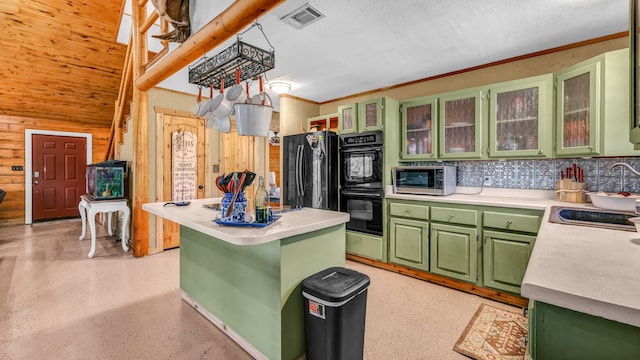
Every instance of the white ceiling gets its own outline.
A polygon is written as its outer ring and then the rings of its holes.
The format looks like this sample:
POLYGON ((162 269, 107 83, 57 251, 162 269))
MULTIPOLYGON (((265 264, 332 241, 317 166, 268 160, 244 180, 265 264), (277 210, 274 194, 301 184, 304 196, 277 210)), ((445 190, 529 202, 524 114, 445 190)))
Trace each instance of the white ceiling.
MULTIPOLYGON (((276 50, 275 68, 267 73, 269 81, 280 80, 292 83, 291 95, 320 102, 407 82, 555 47, 625 31, 628 29, 628 0, 392 0, 311 0, 311 4, 327 16, 299 31, 279 20, 306 0, 288 0, 258 21, 276 50)), ((191 0, 192 31, 196 31, 231 4, 231 0, 191 0)), ((195 94, 198 88, 188 83, 188 69, 185 68, 158 86, 195 94)), ((259 30, 253 28, 243 36, 244 41, 262 48, 269 49, 259 30)), ((215 55, 230 45, 234 38, 207 54, 215 55)), ((277 95, 271 94, 273 99, 277 110, 277 95)), ((171 50, 179 45, 172 44, 171 50)))

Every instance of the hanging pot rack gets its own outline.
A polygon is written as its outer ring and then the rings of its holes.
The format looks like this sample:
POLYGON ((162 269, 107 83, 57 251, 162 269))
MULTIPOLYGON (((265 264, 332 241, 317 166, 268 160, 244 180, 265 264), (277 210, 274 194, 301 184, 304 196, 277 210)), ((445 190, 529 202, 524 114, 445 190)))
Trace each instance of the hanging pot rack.
POLYGON ((189 67, 189 83, 204 87, 208 87, 212 84, 215 89, 220 89, 221 80, 224 79, 224 87, 230 87, 236 84, 236 71, 240 69, 240 81, 249 80, 274 68, 275 64, 275 50, 269 41, 260 24, 256 22, 246 30, 238 34, 236 42, 218 54, 212 57, 205 57, 198 62, 189 67), (266 40, 270 49, 267 51, 242 41, 242 36, 254 27, 258 28, 266 40))

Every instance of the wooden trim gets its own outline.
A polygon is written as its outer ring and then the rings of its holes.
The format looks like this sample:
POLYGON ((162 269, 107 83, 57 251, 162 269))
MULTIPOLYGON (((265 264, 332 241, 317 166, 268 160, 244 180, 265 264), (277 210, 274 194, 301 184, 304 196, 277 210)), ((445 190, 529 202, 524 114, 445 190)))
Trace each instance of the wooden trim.
POLYGON ((280 94, 279 97, 282 98, 284 97, 289 98, 296 100, 305 102, 317 105, 319 105, 324 104, 315 101, 303 98, 288 94, 280 94))
POLYGON ((156 107, 155 105, 154 110, 158 115, 160 113, 166 115, 176 116, 190 118, 200 118, 196 115, 195 115, 191 112, 180 110, 171 109, 157 106, 156 107))
POLYGON ((346 258, 353 261, 405 275, 422 280, 480 296, 497 301, 520 307, 528 307, 528 299, 523 297, 494 290, 482 287, 472 284, 452 279, 442 276, 394 264, 382 262, 350 254, 346 254, 346 258))
MULTIPOLYGON (((156 116, 156 128, 155 126, 156 136, 155 148, 156 156, 156 184, 155 201, 160 202, 165 200, 164 181, 164 140, 165 119, 165 115, 163 111, 158 111, 158 107, 155 108, 156 116)), ((155 252, 159 252, 164 251, 164 219, 160 217, 156 216, 155 252)))
POLYGON ((283 0, 237 0, 226 9, 197 32, 189 37, 186 41, 172 51, 147 72, 136 80, 135 86, 142 91, 147 91, 179 70, 187 66, 208 51, 213 49, 252 23, 270 10, 285 1, 283 0))
MULTIPOLYGON (((476 66, 437 75, 381 88, 350 95, 321 102, 315 104, 321 105, 349 99, 399 88, 420 83, 437 79, 465 73, 504 64, 517 61, 531 58, 580 47, 629 36, 627 31, 617 33, 596 38, 557 47, 539 51, 514 57, 496 61, 476 66)), ((292 95, 283 95, 288 97, 292 95)), ((301 100, 305 99, 297 98, 301 100)))
MULTIPOLYGON (((142 204, 149 201, 148 190, 149 151, 148 146, 148 94, 134 87, 133 92, 133 134, 134 173, 133 188, 132 215, 133 232, 132 230, 133 256, 138 257, 145 256, 148 252, 148 213, 142 210, 142 204)), ((134 79, 139 79, 144 70, 143 66, 148 57, 146 37, 138 31, 133 31, 133 73, 134 79)), ((138 6, 134 1, 132 5, 133 21, 133 29, 139 29, 147 6, 138 6)), ((142 2, 146 5, 146 0, 142 2)))

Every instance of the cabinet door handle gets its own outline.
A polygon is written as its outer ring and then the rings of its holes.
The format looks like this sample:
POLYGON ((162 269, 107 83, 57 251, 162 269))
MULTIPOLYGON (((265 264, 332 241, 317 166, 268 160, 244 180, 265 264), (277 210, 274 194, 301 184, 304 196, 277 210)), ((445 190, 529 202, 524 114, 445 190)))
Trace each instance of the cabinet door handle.
POLYGON ((488 239, 490 238, 489 235, 486 235, 484 238, 484 244, 486 244, 488 239))
POLYGON ((538 152, 539 155, 541 155, 545 152, 541 149, 539 149, 538 152))

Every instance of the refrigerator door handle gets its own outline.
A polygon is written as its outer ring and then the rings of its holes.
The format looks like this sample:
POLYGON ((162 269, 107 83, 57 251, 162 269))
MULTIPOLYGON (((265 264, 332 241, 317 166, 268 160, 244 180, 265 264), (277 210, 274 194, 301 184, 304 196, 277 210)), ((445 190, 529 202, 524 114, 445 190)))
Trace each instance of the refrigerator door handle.
POLYGON ((301 175, 302 170, 301 165, 302 164, 301 157, 301 150, 302 146, 298 145, 297 149, 296 158, 296 167, 295 176, 296 186, 296 190, 298 197, 302 196, 301 175))
POLYGON ((305 178, 304 174, 305 170, 304 155, 304 145, 299 145, 300 159, 299 161, 300 165, 299 179, 300 189, 300 195, 304 197, 305 195, 304 178, 305 178))
POLYGON ((300 168, 300 163, 299 159, 300 155, 300 146, 298 145, 296 149, 295 166, 295 174, 294 172, 296 191, 296 196, 300 196, 299 176, 300 168))

